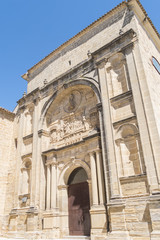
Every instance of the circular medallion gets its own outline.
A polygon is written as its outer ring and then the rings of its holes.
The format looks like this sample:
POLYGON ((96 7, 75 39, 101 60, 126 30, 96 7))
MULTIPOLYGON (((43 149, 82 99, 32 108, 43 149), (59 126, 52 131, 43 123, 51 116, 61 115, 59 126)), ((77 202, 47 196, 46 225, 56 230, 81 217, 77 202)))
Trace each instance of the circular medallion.
POLYGON ((65 98, 64 103, 64 111, 69 113, 74 112, 76 111, 81 102, 81 95, 79 91, 75 90, 74 90, 65 98))

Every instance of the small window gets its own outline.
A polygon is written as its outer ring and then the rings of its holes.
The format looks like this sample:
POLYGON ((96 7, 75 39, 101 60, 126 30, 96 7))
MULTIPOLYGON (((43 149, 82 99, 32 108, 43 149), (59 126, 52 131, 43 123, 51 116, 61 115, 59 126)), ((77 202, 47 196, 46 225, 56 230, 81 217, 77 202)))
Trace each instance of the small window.
POLYGON ((160 64, 155 57, 152 57, 152 63, 155 68, 158 72, 160 75, 160 64))

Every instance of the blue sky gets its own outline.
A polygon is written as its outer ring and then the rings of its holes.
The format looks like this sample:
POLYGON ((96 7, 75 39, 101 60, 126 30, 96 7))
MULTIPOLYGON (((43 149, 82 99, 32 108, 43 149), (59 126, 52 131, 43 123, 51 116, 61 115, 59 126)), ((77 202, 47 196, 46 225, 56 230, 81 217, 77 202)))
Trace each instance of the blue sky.
MULTIPOLYGON (((27 82, 20 77, 24 73, 30 68, 60 45, 86 27, 98 18, 110 10, 121 2, 121 0, 78 0, 80 1, 72 0, 0 0, 0 81, 0 106, 11 111, 15 108, 17 102, 22 96, 27 87, 27 82)), ((160 33, 160 0, 141 0, 141 2, 158 31, 160 33)))

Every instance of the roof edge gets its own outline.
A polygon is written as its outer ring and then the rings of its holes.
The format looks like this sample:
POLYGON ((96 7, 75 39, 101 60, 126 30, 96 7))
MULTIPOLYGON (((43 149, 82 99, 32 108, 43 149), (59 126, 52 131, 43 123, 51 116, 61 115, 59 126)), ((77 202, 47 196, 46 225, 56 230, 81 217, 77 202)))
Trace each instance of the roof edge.
MULTIPOLYGON (((160 40, 160 35, 153 23, 151 19, 149 18, 147 13, 143 6, 139 0, 135 0, 138 4, 144 14, 146 18, 149 22, 153 28, 157 35, 160 40)), ((127 3, 134 1, 132 0, 126 0, 129 2, 127 3)))
POLYGON ((150 18, 149 18, 147 13, 143 7, 139 0, 126 0, 128 1, 127 3, 130 9, 131 6, 131 9, 134 13, 137 18, 140 22, 141 24, 144 28, 147 33, 151 38, 154 43, 156 48, 160 51, 160 35, 152 22, 150 18))
POLYGON ((89 29, 93 28, 97 24, 106 17, 107 17, 119 8, 123 6, 125 6, 129 4, 130 3, 135 1, 138 5, 144 14, 146 19, 147 19, 151 26, 155 32, 158 38, 160 39, 160 35, 152 22, 150 18, 149 18, 147 13, 142 5, 139 0, 125 0, 123 1, 115 7, 113 8, 102 16, 93 22, 85 28, 72 37, 57 48, 50 53, 45 57, 43 58, 37 63, 30 68, 26 73, 21 76, 23 79, 29 81, 29 74, 33 72, 39 67, 46 61, 52 57, 55 54, 63 49, 70 44, 77 38, 86 33, 89 29))
POLYGON ((127 0, 125 0, 123 1, 115 7, 113 8, 109 11, 100 17, 85 28, 83 29, 75 35, 69 39, 57 48, 50 53, 45 57, 39 61, 39 62, 29 69, 28 69, 26 73, 21 76, 24 79, 28 81, 29 81, 29 77, 28 79, 29 74, 33 72, 35 70, 46 60, 50 59, 50 57, 54 54, 55 54, 64 48, 77 38, 84 34, 85 34, 85 32, 89 30, 89 29, 93 27, 98 23, 106 17, 107 17, 116 10, 122 6, 126 6, 126 4, 127 0))

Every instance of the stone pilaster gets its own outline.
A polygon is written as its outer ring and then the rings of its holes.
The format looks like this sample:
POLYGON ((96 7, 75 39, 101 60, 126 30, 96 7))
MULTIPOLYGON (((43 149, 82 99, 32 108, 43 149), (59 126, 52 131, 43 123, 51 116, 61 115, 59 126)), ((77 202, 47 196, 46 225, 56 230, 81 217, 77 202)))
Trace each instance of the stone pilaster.
POLYGON ((36 155, 35 153, 36 164, 35 169, 36 167, 35 185, 35 201, 34 199, 35 206, 39 206, 40 208, 40 192, 41 176, 41 171, 43 163, 43 161, 41 153, 41 139, 38 134, 38 131, 39 127, 37 123, 40 116, 41 110, 41 102, 39 98, 37 98, 35 103, 36 107, 37 121, 36 126, 37 124, 35 131, 35 137, 36 139, 34 144, 36 145, 36 155))
POLYGON ((117 172, 117 168, 116 164, 115 153, 113 138, 112 124, 111 117, 111 113, 109 100, 109 96, 107 84, 107 80, 108 80, 110 76, 108 72, 108 75, 106 69, 110 69, 111 67, 110 62, 109 64, 108 62, 106 66, 106 61, 105 59, 103 62, 97 65, 98 67, 99 75, 99 79, 101 91, 102 106, 103 112, 103 123, 104 127, 105 141, 107 152, 107 163, 105 164, 108 164, 108 172, 110 179, 110 190, 109 188, 110 197, 118 197, 120 193, 119 188, 117 172))
POLYGON ((34 106, 33 121, 33 127, 32 125, 33 132, 33 136, 32 159, 32 173, 31 180, 32 178, 31 187, 31 206, 35 207, 38 204, 34 201, 36 201, 37 196, 36 196, 39 190, 39 187, 37 185, 37 180, 39 183, 39 179, 37 179, 39 175, 39 169, 38 169, 40 164, 39 163, 40 158, 38 152, 39 154, 40 149, 37 147, 39 146, 38 139, 39 141, 38 134, 38 126, 39 108, 39 100, 35 100, 34 106))
MULTIPOLYGON (((101 137, 102 157, 102 164, 103 168, 102 170, 104 174, 104 187, 105 185, 108 186, 109 184, 109 183, 107 175, 107 168, 106 164, 107 154, 105 140, 104 125, 103 120, 103 116, 102 105, 100 102, 98 105, 97 103, 97 107, 99 114, 100 130, 101 137)), ((109 188, 107 187, 105 187, 105 196, 107 203, 109 200, 109 188)))
POLYGON ((136 55, 137 62, 141 63, 139 56, 138 43, 135 43, 133 53, 131 48, 126 51, 126 56, 128 68, 130 79, 133 96, 134 100, 137 118, 142 146, 146 168, 149 183, 151 192, 157 192, 158 190, 158 179, 155 160, 149 130, 149 126, 146 117, 146 113, 144 107, 144 103, 142 97, 142 93, 140 85, 140 81, 141 81, 138 76, 137 71, 140 66, 137 65, 137 69, 136 70, 135 62, 133 54, 136 55))

